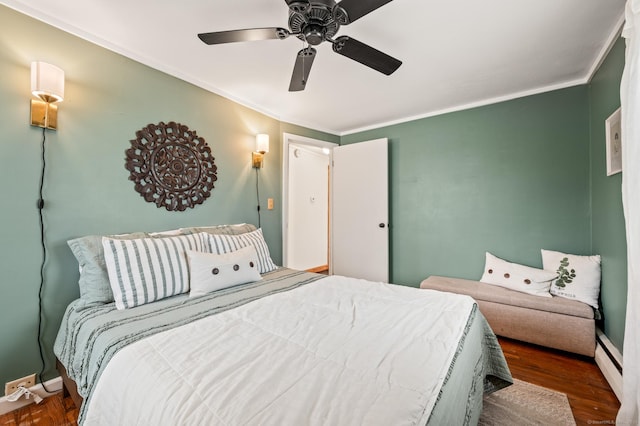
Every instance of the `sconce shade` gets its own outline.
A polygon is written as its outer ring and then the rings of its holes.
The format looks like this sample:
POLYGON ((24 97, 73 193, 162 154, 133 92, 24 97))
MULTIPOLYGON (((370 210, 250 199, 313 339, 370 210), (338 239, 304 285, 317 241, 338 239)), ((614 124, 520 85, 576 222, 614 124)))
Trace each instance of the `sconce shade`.
POLYGON ((264 163, 264 154, 269 152, 269 134, 256 134, 256 150, 252 154, 252 166, 257 169, 262 168, 264 163))
POLYGON ((33 94, 48 103, 59 102, 63 100, 64 96, 64 71, 56 66, 43 62, 31 62, 31 90, 33 94))
POLYGON ((256 137, 256 151, 262 154, 268 153, 269 151, 269 135, 267 134, 257 134, 256 137))

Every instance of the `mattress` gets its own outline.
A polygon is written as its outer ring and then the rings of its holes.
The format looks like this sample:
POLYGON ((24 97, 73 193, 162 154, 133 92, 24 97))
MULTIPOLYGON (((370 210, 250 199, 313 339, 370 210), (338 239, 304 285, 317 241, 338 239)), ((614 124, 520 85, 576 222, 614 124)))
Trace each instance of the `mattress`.
POLYGON ((67 310, 54 350, 85 399, 79 422, 88 425, 125 424, 271 424, 275 425, 430 424, 475 424, 482 409, 482 394, 508 385, 512 380, 496 339, 470 297, 335 276, 328 277, 280 268, 260 281, 195 298, 183 295, 120 312, 110 305, 75 311, 73 302, 67 310))

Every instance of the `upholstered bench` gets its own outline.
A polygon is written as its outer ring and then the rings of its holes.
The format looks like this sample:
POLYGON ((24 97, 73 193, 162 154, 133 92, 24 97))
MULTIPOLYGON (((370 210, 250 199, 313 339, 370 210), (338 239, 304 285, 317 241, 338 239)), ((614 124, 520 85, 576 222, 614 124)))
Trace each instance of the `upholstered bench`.
POLYGON ((559 297, 547 298, 528 294, 476 281, 438 276, 432 276, 421 282, 420 288, 468 295, 474 298, 495 334, 510 338, 592 357, 594 356, 596 343, 594 311, 592 307, 584 303, 559 297))

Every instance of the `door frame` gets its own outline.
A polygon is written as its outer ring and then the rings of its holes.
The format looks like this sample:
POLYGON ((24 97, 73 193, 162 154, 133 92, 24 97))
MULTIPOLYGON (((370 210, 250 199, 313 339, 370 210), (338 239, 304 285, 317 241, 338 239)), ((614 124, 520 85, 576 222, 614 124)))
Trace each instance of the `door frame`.
MULTIPOLYGON (((284 267, 288 257, 288 250, 289 220, 288 216, 289 186, 289 144, 306 145, 323 148, 328 148, 331 150, 340 144, 332 142, 288 133, 283 133, 283 146, 282 150, 283 160, 282 195, 282 255, 283 265, 284 267)), ((329 254, 327 260, 331 271, 331 234, 328 228, 329 236, 329 254)), ((329 155, 329 167, 332 168, 333 151, 329 155)), ((329 195, 331 198, 331 184, 329 184, 329 195)))

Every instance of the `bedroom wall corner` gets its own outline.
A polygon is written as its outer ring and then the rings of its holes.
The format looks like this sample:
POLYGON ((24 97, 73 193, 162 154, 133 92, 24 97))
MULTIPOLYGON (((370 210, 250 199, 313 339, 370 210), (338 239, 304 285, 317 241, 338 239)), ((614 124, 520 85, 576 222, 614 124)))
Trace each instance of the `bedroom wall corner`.
POLYGON ((607 177, 605 120, 620 106, 620 84, 625 61, 625 43, 621 37, 616 42, 591 81, 589 88, 590 118, 590 153, 591 169, 590 178, 592 221, 592 252, 602 256, 602 271, 601 302, 604 319, 604 332, 617 349, 622 351, 625 325, 627 284, 627 257, 626 234, 621 192, 622 172, 607 177))

